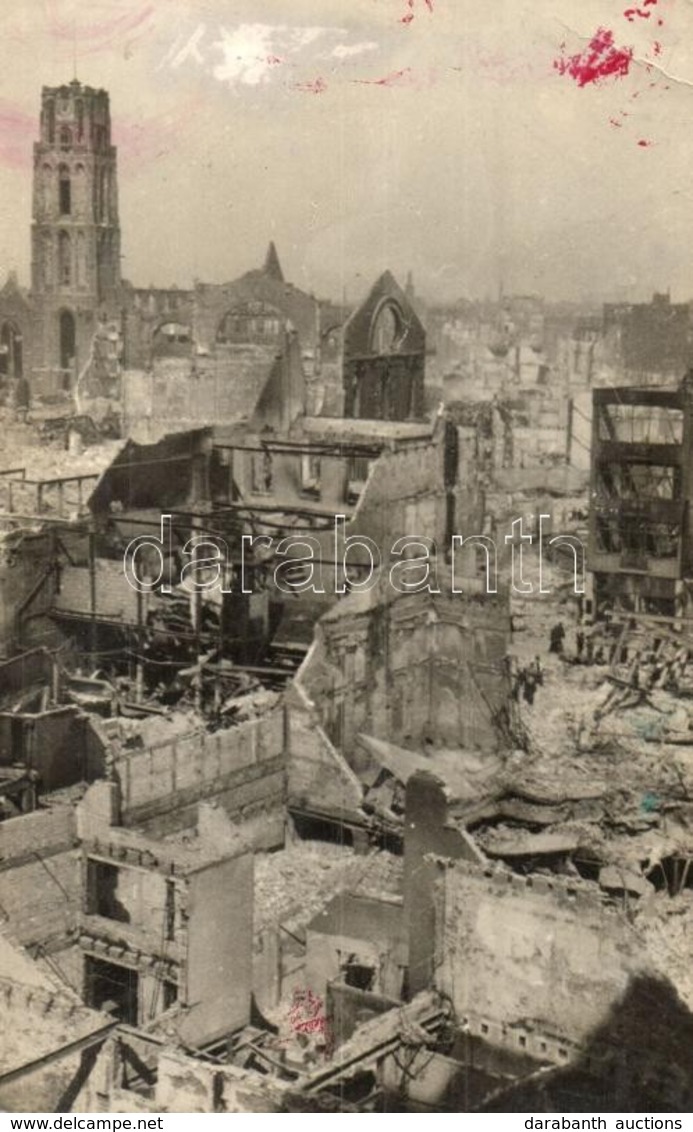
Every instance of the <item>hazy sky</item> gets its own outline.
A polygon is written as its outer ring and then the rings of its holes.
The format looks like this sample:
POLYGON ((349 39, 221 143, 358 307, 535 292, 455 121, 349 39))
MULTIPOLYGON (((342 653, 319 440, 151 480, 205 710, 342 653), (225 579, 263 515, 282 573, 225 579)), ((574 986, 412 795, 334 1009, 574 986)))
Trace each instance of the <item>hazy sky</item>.
POLYGON ((690 0, 640 0, 640 7, 606 0, 239 0, 22 0, 4 7, 0 46, 0 265, 17 268, 28 283, 31 151, 37 128, 40 87, 71 80, 75 52, 79 79, 109 89, 117 144, 125 276, 140 285, 228 280, 261 262, 270 237, 276 241, 286 275, 301 287, 354 300, 386 266, 403 278, 411 267, 418 289, 427 297, 495 294, 502 279, 506 291, 539 291, 552 298, 635 294, 671 287, 673 298, 693 298, 693 5, 690 0), (584 52, 600 27, 613 33, 613 48, 597 52, 597 64, 633 49, 629 74, 583 85, 554 66, 555 60, 584 52))

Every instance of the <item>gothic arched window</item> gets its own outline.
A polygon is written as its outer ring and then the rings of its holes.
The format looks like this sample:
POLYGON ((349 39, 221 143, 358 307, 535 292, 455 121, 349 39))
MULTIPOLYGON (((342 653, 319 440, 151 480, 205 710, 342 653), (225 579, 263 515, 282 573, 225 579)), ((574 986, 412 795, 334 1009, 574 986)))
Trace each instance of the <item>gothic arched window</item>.
POLYGON ((79 217, 83 217, 87 209, 87 184, 85 167, 81 164, 77 164, 74 171, 73 213, 79 217))
POLYGON ((66 164, 59 167, 59 209, 61 215, 70 215, 72 210, 71 178, 69 168, 66 164))
POLYGON ((72 135, 70 129, 66 127, 62 127, 60 131, 60 148, 63 150, 69 150, 72 144, 72 135))
POLYGON ((44 162, 41 172, 41 186, 40 191, 42 212, 46 215, 51 213, 53 206, 53 170, 50 164, 44 162))
POLYGON ((53 101, 49 101, 46 105, 46 131, 48 143, 52 145, 55 140, 55 105, 53 101))
POLYGON ((77 131, 77 137, 79 142, 83 141, 84 123, 84 109, 82 100, 78 100, 76 103, 77 131))
POLYGON ((42 238, 43 247, 42 252, 42 262, 43 268, 42 275, 43 286, 47 289, 53 285, 54 279, 53 262, 54 264, 54 248, 52 234, 48 231, 44 231, 42 238))
POLYGON ((58 258, 59 266, 59 281, 61 286, 70 286, 72 279, 71 246, 71 241, 70 234, 66 231, 59 232, 58 258))
POLYGON ((76 259, 76 275, 78 287, 85 287, 87 280, 86 243, 84 232, 79 232, 77 236, 76 259))
POLYGON ((400 347, 403 336, 403 327, 401 315, 399 309, 389 302, 379 309, 373 324, 371 336, 371 351, 375 354, 379 355, 397 352, 400 347))

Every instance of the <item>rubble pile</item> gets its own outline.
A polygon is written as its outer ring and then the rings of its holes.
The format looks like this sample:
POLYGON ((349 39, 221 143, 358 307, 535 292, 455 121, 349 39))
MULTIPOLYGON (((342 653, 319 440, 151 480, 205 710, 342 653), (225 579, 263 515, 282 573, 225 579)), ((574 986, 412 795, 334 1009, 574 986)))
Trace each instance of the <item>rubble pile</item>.
POLYGON ((297 842, 273 854, 257 854, 255 861, 255 933, 279 923, 293 932, 308 923, 333 896, 346 889, 351 891, 396 893, 400 890, 402 871, 402 858, 384 851, 365 856, 344 845, 305 841, 297 842))

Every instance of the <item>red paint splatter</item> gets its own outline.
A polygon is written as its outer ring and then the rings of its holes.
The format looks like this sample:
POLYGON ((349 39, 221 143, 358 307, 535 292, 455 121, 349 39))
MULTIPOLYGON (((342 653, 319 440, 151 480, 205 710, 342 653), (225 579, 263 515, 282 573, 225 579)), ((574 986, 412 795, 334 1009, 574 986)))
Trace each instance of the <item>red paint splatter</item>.
POLYGON ((612 117, 608 120, 612 126, 616 128, 621 128, 623 124, 623 123, 612 117))
POLYGON ((628 74, 633 58, 633 47, 617 48, 614 44, 613 32, 607 29, 599 28, 584 51, 578 54, 554 60, 554 68, 562 75, 568 75, 573 78, 579 87, 597 83, 606 78, 619 78, 628 74))
POLYGON ((18 106, 6 100, 0 100, 0 163, 9 168, 24 169, 30 165, 32 157, 32 143, 36 136, 36 124, 35 115, 27 113, 18 106))
POLYGON ((662 46, 659 41, 655 41, 653 45, 653 51, 655 56, 661 55, 662 51, 662 46))
POLYGON ((649 19, 651 16, 651 12, 635 8, 632 8, 624 10, 623 15, 631 24, 636 18, 645 19, 649 19))
POLYGON ((293 1032, 300 1034, 316 1034, 325 1035, 327 1031, 327 1020, 324 1014, 324 1006, 322 998, 309 990, 294 989, 291 1005, 288 1012, 289 1021, 293 1032))
MULTIPOLYGON (((415 4, 415 0, 407 0, 407 4, 408 10, 405 15, 400 18, 400 22, 406 26, 412 23, 415 17, 414 8, 415 4)), ((433 0, 423 0, 423 2, 430 13, 433 14, 433 0)))
POLYGON ((323 78, 319 76, 314 80, 307 82, 294 84, 294 89, 307 93, 320 94, 327 90, 327 84, 323 78))
POLYGON ((640 139, 637 143, 638 146, 643 148, 653 146, 653 141, 645 139, 640 139))
POLYGON ((377 79, 360 79, 350 80, 354 83, 365 85, 391 86, 404 83, 411 81, 411 76, 412 70, 409 66, 400 70, 392 72, 387 75, 377 79))

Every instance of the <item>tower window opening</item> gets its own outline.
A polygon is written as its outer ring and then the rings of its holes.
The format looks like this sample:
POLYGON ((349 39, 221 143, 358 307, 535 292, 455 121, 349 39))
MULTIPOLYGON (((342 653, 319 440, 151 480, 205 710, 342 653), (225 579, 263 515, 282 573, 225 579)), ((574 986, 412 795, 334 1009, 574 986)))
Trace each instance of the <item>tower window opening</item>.
POLYGON ((70 215, 72 210, 71 187, 71 182, 69 170, 66 166, 61 166, 59 174, 59 205, 61 215, 70 215))
POLYGON ((47 134, 47 139, 49 144, 53 144, 55 140, 55 106, 53 101, 49 101, 46 106, 47 134))
POLYGON ((77 128, 77 136, 80 143, 83 139, 84 127, 84 109, 82 101, 78 100, 76 104, 77 128))
POLYGON ((76 354, 76 327, 74 315, 71 311, 62 311, 59 320, 59 355, 60 367, 66 374, 66 383, 69 388, 70 374, 74 371, 76 354))
POLYGON ((62 127, 60 131, 60 148, 63 150, 69 150, 72 143, 72 138, 71 131, 66 127, 62 127))
POLYGON ((71 242, 69 233, 65 231, 61 231, 59 237, 59 279, 62 286, 70 285, 72 276, 71 253, 71 242))

